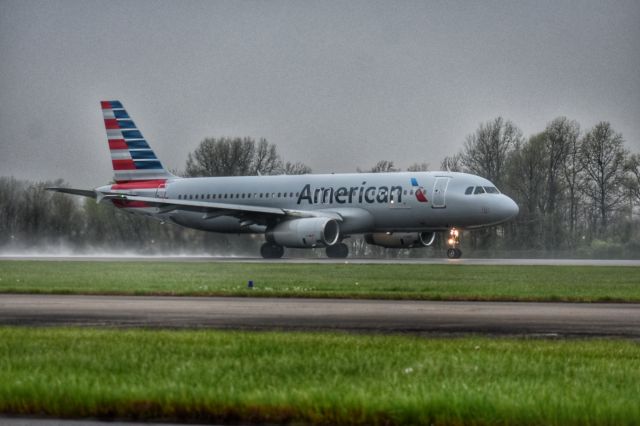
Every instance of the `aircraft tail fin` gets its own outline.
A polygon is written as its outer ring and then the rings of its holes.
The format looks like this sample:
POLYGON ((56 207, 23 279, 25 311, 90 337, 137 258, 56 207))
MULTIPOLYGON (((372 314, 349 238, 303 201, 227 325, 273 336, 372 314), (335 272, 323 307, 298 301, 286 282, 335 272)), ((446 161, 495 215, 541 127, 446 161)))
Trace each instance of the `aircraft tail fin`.
POLYGON ((115 179, 117 183, 133 181, 166 179, 176 177, 166 170, 149 145, 138 128, 130 117, 120 101, 101 101, 103 115, 112 162, 115 179))

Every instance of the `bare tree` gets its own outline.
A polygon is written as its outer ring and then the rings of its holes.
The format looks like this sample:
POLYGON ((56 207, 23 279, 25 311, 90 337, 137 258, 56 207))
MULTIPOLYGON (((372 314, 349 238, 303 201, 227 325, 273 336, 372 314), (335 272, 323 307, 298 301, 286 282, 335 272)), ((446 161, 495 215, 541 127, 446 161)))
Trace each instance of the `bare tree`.
POLYGON ((458 153, 450 156, 447 156, 442 160, 441 165, 441 170, 445 171, 458 172, 463 172, 462 157, 462 153, 458 153))
POLYGON ((497 185, 501 186, 505 175, 504 170, 509 151, 518 143, 522 143, 523 139, 521 130, 510 121, 506 121, 501 117, 497 117, 496 119, 480 125, 474 134, 467 136, 461 158, 461 164, 470 172, 484 177, 490 180, 497 185))
POLYGON ((276 149, 275 145, 267 143, 266 139, 261 139, 257 145, 253 138, 206 138, 200 144, 196 150, 188 155, 185 173, 188 177, 201 176, 238 176, 264 174, 279 174, 282 168, 282 163, 276 149))
POLYGON ((530 247, 539 247, 543 245, 540 206, 540 200, 544 191, 546 178, 544 170, 545 160, 545 134, 541 133, 530 137, 526 143, 516 145, 509 157, 506 183, 521 210, 516 220, 520 228, 515 243, 520 244, 524 242, 530 247))
POLYGON ((630 155, 625 166, 625 170, 627 171, 626 180, 625 186, 628 188, 633 197, 635 203, 640 204, 640 154, 634 154, 630 155))
POLYGON ((555 212, 556 204, 562 192, 562 187, 561 172, 570 148, 577 141, 579 134, 579 124, 575 121, 569 120, 565 117, 558 117, 548 124, 544 132, 545 136, 546 164, 546 201, 543 207, 545 211, 555 212))
POLYGON ((397 168, 396 168, 393 161, 381 160, 376 163, 371 169, 364 171, 358 168, 357 171, 360 173, 364 172, 371 173, 395 172, 401 171, 397 168))
POLYGON ((25 183, 12 177, 0 177, 0 244, 13 244, 17 238, 20 228, 20 218, 22 214, 22 197, 26 187, 25 183))
POLYGON ((308 166, 303 163, 299 162, 294 163, 286 162, 283 169, 284 174, 289 175, 294 175, 311 174, 313 170, 308 166))
POLYGON ((428 171, 429 169, 429 164, 425 162, 421 162, 423 163, 415 163, 411 165, 407 168, 407 171, 411 172, 415 172, 428 171))
POLYGON ((584 136, 580 152, 585 175, 583 190, 585 194, 592 202, 598 213, 599 225, 598 234, 603 235, 607 230, 609 217, 612 211, 616 209, 623 200, 624 194, 621 189, 624 178, 624 168, 627 152, 624 148, 622 134, 614 132, 609 122, 600 122, 584 136))
POLYGON ((568 227, 569 237, 568 242, 570 247, 574 247, 577 240, 577 229, 579 208, 581 201, 580 183, 583 170, 583 165, 580 154, 582 141, 579 137, 579 129, 577 126, 574 133, 567 140, 567 150, 562 167, 562 176, 567 193, 568 209, 568 227))
POLYGON ((274 144, 269 144, 266 139, 262 138, 259 142, 254 156, 250 161, 250 167, 247 174, 255 175, 259 174, 264 175, 278 174, 281 173, 282 167, 282 162, 274 144))
POLYGON ((569 151, 576 142, 580 132, 578 123, 563 117, 558 117, 548 124, 544 132, 544 151, 545 161, 543 167, 543 171, 545 178, 545 190, 540 194, 540 208, 544 218, 543 231, 545 235, 544 240, 547 248, 556 248, 566 241, 565 234, 567 229, 563 225, 563 219, 564 209, 558 208, 558 204, 563 201, 564 189, 563 169, 569 151))

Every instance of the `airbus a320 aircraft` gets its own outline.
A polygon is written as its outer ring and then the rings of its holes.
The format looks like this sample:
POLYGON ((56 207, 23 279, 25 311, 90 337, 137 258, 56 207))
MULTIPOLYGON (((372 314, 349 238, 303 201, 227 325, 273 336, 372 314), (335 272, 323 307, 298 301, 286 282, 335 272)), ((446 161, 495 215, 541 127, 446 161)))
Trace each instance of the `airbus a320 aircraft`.
POLYGON ((365 234, 366 243, 391 248, 425 247, 433 244, 437 231, 449 231, 447 257, 459 258, 462 253, 459 247, 459 233, 461 229, 473 229, 497 225, 514 217, 519 210, 515 202, 500 192, 490 181, 475 175, 451 172, 412 172, 185 178, 174 176, 166 170, 119 101, 102 101, 101 104, 116 183, 90 190, 63 188, 47 188, 55 191, 94 198, 99 202, 108 202, 126 211, 201 230, 224 233, 264 233, 265 241, 261 248, 263 258, 281 258, 285 247, 300 248, 326 247, 327 257, 342 258, 348 257, 348 247, 342 240, 356 234, 365 234))

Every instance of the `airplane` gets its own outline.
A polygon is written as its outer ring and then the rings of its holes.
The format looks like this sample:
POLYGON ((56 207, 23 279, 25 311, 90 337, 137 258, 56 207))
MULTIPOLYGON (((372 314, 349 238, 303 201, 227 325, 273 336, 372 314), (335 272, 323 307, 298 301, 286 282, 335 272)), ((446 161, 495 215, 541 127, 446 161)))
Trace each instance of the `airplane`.
POLYGON ((388 248, 414 248, 432 246, 438 232, 449 232, 446 255, 453 259, 461 257, 460 231, 494 226, 506 222, 518 214, 519 208, 513 200, 499 191, 489 180, 472 174, 448 171, 332 174, 181 178, 167 171, 125 109, 120 101, 102 101, 101 105, 114 174, 115 182, 92 190, 52 187, 47 189, 58 192, 94 198, 99 203, 109 203, 122 210, 190 228, 219 233, 241 233, 264 234, 265 240, 259 252, 264 259, 282 258, 285 248, 309 248, 324 247, 329 258, 347 258, 349 248, 343 241, 351 236, 363 234, 367 243, 388 248))

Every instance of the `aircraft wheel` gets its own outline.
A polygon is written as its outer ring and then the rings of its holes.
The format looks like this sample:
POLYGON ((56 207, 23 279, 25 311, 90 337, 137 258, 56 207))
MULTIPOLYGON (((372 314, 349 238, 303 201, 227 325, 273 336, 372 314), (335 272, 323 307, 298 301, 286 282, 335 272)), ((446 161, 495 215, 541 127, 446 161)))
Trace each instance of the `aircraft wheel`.
POLYGON ((261 247, 260 251, 263 258, 268 259, 274 259, 281 258, 284 253, 284 247, 276 244, 268 243, 264 243, 261 247))
POLYGON ((327 257, 332 258, 346 258, 348 255, 349 250, 347 245, 343 243, 338 243, 334 245, 326 247, 326 251, 327 257))
POLYGON ((461 255, 461 251, 457 249, 453 248, 449 248, 447 251, 447 257, 450 259, 455 259, 460 257, 461 255), (457 253, 460 252, 460 254, 457 253))
POLYGON ((456 248, 455 251, 456 249, 456 257, 454 258, 461 258, 462 254, 462 251, 461 250, 456 248))

